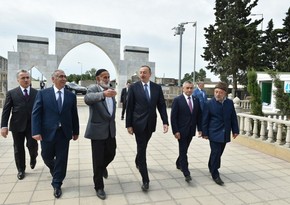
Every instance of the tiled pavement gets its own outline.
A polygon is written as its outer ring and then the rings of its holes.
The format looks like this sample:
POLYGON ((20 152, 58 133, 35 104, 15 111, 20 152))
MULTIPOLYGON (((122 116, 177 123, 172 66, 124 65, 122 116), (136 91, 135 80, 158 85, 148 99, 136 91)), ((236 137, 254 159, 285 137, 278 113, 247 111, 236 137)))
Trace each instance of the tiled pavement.
MULTIPOLYGON (((209 148, 208 141, 194 137, 188 154, 189 160, 189 166, 193 180, 190 184, 186 183, 180 171, 175 168, 175 162, 178 151, 177 142, 171 133, 163 134, 159 118, 157 129, 150 140, 147 154, 150 179, 150 190, 146 193, 142 192, 140 186, 141 179, 134 163, 136 148, 134 137, 129 135, 124 127, 124 121, 119 120, 121 109, 117 109, 117 153, 115 159, 108 167, 109 177, 105 182, 105 190, 107 194, 107 199, 103 201, 96 196, 93 186, 92 173, 90 141, 83 138, 88 116, 88 107, 79 107, 79 114, 81 126, 80 137, 78 141, 71 141, 67 176, 62 187, 64 193, 60 199, 54 199, 51 184, 51 177, 48 169, 39 156, 36 167, 33 171, 27 166, 25 179, 20 181, 16 178, 17 173, 13 157, 12 138, 10 133, 7 139, 1 137, 0 142, 0 204, 62 205, 60 204, 79 205, 101 204, 106 205, 139 204, 156 204, 160 205, 187 204, 193 205, 198 204, 212 205, 227 204, 231 205, 240 204, 270 204, 277 205, 290 204, 290 163, 267 155, 240 145, 233 142, 227 145, 222 159, 221 178, 225 181, 225 186, 218 186, 211 179, 207 167, 207 162, 209 154, 209 148)), ((27 157, 27 165, 29 165, 28 156, 27 157)))

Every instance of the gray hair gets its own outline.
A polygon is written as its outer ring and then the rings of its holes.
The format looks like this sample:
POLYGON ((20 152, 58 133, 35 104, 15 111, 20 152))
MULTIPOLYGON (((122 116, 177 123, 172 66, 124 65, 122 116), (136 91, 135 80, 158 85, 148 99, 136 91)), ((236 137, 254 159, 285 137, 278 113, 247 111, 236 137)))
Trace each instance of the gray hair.
POLYGON ((20 73, 28 73, 28 71, 23 69, 18 71, 17 70, 16 77, 18 78, 20 73))
POLYGON ((184 85, 187 84, 193 84, 193 82, 189 81, 185 81, 184 83, 183 81, 182 87, 186 86, 184 85))
POLYGON ((53 74, 52 72, 52 77, 57 77, 57 73, 60 72, 64 72, 64 71, 60 69, 55 69, 57 70, 54 70, 53 74))

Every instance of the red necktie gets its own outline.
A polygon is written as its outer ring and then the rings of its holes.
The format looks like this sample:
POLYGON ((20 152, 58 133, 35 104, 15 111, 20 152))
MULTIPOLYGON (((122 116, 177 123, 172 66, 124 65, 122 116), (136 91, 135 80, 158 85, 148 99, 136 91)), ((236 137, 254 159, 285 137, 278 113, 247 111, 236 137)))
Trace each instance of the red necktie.
POLYGON ((190 109, 191 114, 193 109, 191 101, 191 97, 188 97, 188 105, 190 109))

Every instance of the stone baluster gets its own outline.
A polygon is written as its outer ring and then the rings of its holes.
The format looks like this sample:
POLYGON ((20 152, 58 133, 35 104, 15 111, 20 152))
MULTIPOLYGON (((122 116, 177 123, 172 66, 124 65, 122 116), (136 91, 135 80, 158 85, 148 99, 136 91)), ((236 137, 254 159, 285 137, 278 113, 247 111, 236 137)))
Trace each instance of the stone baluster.
MULTIPOLYGON (((277 123, 274 122, 273 127, 273 131, 276 132, 277 130, 277 123)), ((275 114, 273 117, 273 119, 277 119, 278 118, 275 114)))
POLYGON ((240 133, 240 134, 244 134, 245 133, 244 128, 244 122, 245 118, 242 116, 241 115, 239 119, 240 119, 239 125, 240 133))
POLYGON ((286 140, 285 147, 289 148, 290 146, 290 125, 287 126, 286 140))
POLYGON ((248 116, 246 119, 246 125, 245 123, 246 129, 245 127, 246 132, 246 136, 251 136, 251 126, 252 128, 251 124, 251 120, 248 116))
POLYGON ((261 140, 266 140, 266 125, 265 121, 261 121, 261 125, 260 136, 261 140))
MULTIPOLYGON (((269 130, 269 127, 270 123, 271 122, 267 121, 267 130, 269 130)), ((271 119, 271 116, 269 114, 267 118, 270 119, 271 119)))
POLYGON ((277 125, 277 129, 276 142, 278 145, 282 145, 283 144, 282 139, 282 124, 278 123, 276 123, 277 125))
POLYGON ((274 142, 273 135, 273 122, 268 121, 268 140, 267 141, 271 143, 274 142))
POLYGON ((256 119, 254 119, 254 124, 253 133, 252 137, 254 138, 258 138, 258 120, 256 119))

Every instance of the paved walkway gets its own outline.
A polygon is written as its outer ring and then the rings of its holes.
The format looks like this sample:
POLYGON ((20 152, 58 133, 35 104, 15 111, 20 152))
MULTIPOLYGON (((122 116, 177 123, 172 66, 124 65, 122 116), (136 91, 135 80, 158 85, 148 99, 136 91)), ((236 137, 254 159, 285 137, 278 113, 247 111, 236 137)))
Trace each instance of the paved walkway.
MULTIPOLYGON (((12 139, 11 134, 5 139, 1 137, 0 142, 0 204, 62 205, 88 205, 92 204, 97 205, 148 204, 168 205, 179 204, 199 204, 212 205, 227 204, 231 205, 240 204, 270 204, 277 205, 290 204, 290 164, 284 161, 250 149, 235 143, 227 144, 222 160, 221 177, 225 181, 225 186, 218 186, 212 181, 207 168, 207 162, 209 154, 209 146, 206 140, 194 138, 189 151, 189 166, 193 180, 190 184, 186 183, 180 171, 175 168, 175 161, 178 153, 177 142, 171 133, 163 134, 161 130, 162 127, 159 120, 156 131, 151 138, 148 148, 148 163, 150 179, 150 190, 146 193, 142 192, 140 186, 141 179, 138 171, 135 167, 134 161, 136 150, 134 137, 128 135, 120 116, 121 109, 117 109, 117 150, 116 159, 108 166, 109 177, 105 182, 105 190, 107 194, 107 199, 103 201, 96 196, 93 186, 90 141, 83 138, 88 116, 88 107, 79 107, 79 114, 81 126, 80 139, 76 141, 71 141, 67 176, 62 187, 64 193, 60 199, 55 199, 52 190, 50 173, 40 156, 34 171, 28 166, 25 179, 20 181, 16 178, 17 173, 13 157, 12 139)), ((29 166, 28 156, 26 162, 29 166)))

